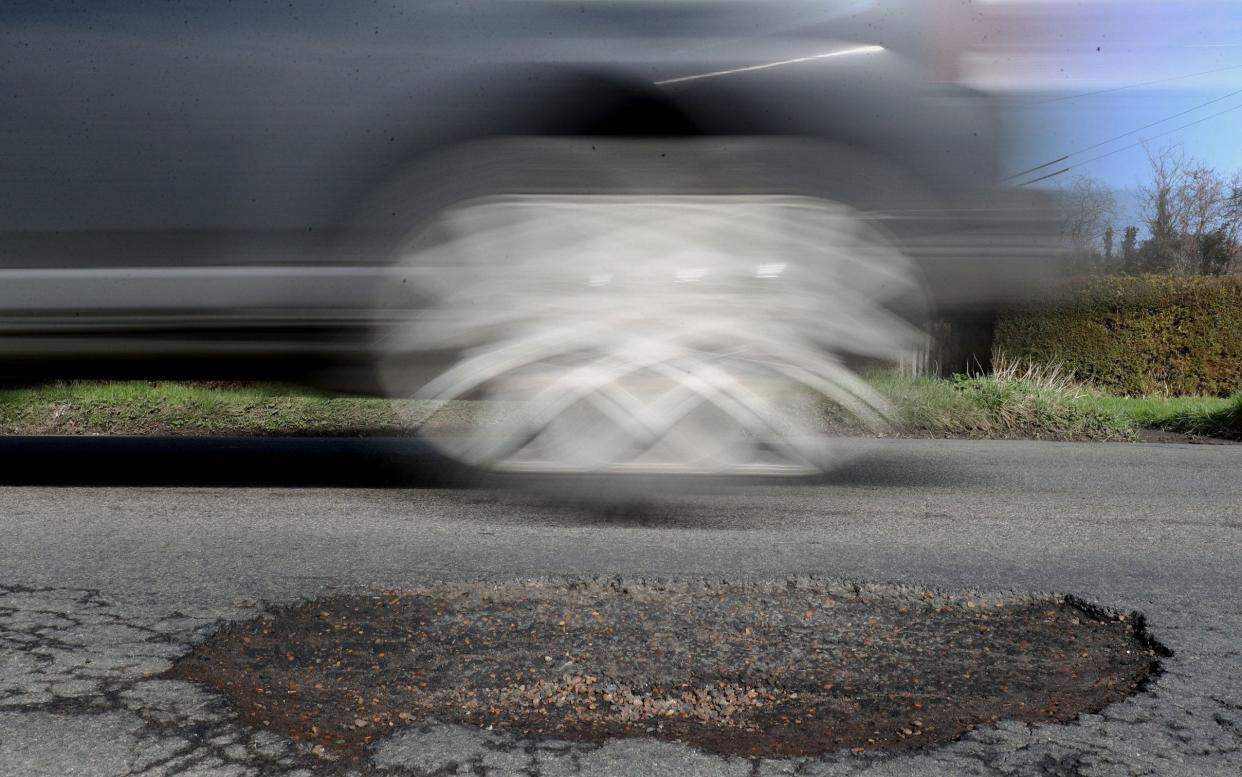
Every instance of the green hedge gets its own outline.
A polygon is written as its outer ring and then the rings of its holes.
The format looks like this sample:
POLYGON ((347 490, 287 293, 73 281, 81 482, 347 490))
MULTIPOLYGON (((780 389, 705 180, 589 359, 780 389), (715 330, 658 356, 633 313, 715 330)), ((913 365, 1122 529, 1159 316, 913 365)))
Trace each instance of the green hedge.
POLYGON ((1006 356, 1041 363, 1061 363, 1077 377, 1104 390, 1125 395, 1163 394, 1225 396, 1242 389, 1242 277, 1189 277, 1146 275, 1142 276, 1104 276, 1073 282, 1065 302, 1055 307, 1012 312, 998 322, 994 346, 1006 356))

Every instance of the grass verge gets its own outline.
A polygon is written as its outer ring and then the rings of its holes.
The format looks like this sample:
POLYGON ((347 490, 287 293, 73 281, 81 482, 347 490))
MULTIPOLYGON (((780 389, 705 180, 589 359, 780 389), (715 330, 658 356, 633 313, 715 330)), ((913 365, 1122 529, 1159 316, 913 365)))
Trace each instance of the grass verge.
POLYGON ((0 390, 0 434, 223 435, 353 435, 377 432, 397 432, 406 427, 394 404, 385 400, 331 396, 286 386, 129 381, 125 382, 78 382, 0 390))
POLYGON ((1138 438, 1138 428, 1121 408, 1097 404, 1086 390, 1043 386, 1033 382, 996 376, 960 377, 950 380, 873 374, 869 380, 894 406, 896 431, 903 436, 928 437, 960 437, 993 439, 1130 440, 1138 438))
POLYGON ((1116 397, 1095 394, 1089 401, 1102 410, 1119 414, 1137 428, 1157 429, 1195 436, 1242 440, 1242 390, 1227 398, 1205 397, 1116 397))
MULTIPOLYGON (((433 411, 434 404, 404 406, 389 400, 328 395, 281 385, 139 382, 74 382, 39 387, 0 390, 0 434, 227 435, 327 435, 405 434, 433 411)), ((907 377, 876 372, 866 378, 894 407, 894 433, 901 436, 1077 440, 1140 440, 1143 430, 1157 430, 1194 436, 1242 440, 1242 391, 1228 398, 1194 397, 1116 397, 1076 384, 1054 370, 1018 369, 1009 364, 991 375, 945 379, 907 377)), ((832 430, 866 432, 829 409, 824 420, 832 430)), ((451 410, 452 423, 471 423, 478 410, 466 407, 451 410)))
POLYGON ((1151 431, 1242 441, 1242 391, 1228 397, 1117 397, 1078 381, 1057 365, 1044 366, 1008 359, 1002 354, 994 354, 992 374, 949 379, 913 378, 881 373, 868 376, 871 383, 894 404, 899 432, 907 435, 1000 438, 1130 440, 1144 438, 1151 431))

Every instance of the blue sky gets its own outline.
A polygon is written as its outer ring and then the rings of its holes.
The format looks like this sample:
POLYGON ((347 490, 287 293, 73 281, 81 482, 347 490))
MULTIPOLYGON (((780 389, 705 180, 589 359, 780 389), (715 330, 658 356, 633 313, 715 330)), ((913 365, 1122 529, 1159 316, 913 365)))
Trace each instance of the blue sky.
POLYGON ((1207 88, 1170 90, 1153 88, 1128 90, 1101 95, 1011 108, 1016 117, 1028 116, 1011 159, 1015 165, 1030 161, 1032 166, 1079 150, 1069 158, 1042 171, 1047 174, 1069 166, 1073 168, 1060 177, 1087 174, 1116 187, 1128 187, 1148 172, 1145 145, 1157 149, 1172 143, 1182 145, 1188 153, 1224 170, 1242 168, 1242 66, 1229 81, 1207 88))
POLYGON ((1242 167, 1242 93, 1204 106, 1203 104, 1242 89, 1242 67, 1232 76, 1232 82, 1201 89, 1138 89, 1078 99, 1011 109, 1023 127, 1008 157, 1011 171, 1036 166, 1081 149, 1089 149, 1022 178, 1027 180, 1072 166, 1069 171, 1034 185, 1051 188, 1070 182, 1074 176, 1085 175, 1101 180, 1115 191, 1119 210, 1118 222, 1137 222, 1137 185, 1149 177, 1148 147, 1154 152, 1178 144, 1188 154, 1227 174, 1242 167), (1154 126, 1093 148, 1089 147, 1149 124, 1154 126), (1187 113, 1167 121, 1161 120, 1182 112, 1187 113))
MULTIPOLYGON (((1057 23, 1044 26, 1040 37, 1015 32, 975 54, 974 79, 991 90, 1007 93, 1004 112, 1012 134, 1006 162, 1013 172, 1071 154, 1069 159, 1039 171, 1046 174, 1073 165, 1073 169, 1039 186, 1050 186, 1078 175, 1090 175, 1118 190, 1119 204, 1132 211, 1133 190, 1149 171, 1144 147, 1125 148, 1146 141, 1154 150, 1179 143, 1187 154, 1227 173, 1242 168, 1242 3, 1237 0, 1190 0, 1183 2, 1152 2, 1141 0, 1088 0, 1074 3, 1054 0, 1037 6, 1044 22, 1050 14, 1057 23)), ((1006 0, 986 3, 1003 9, 1019 6, 1006 0)))

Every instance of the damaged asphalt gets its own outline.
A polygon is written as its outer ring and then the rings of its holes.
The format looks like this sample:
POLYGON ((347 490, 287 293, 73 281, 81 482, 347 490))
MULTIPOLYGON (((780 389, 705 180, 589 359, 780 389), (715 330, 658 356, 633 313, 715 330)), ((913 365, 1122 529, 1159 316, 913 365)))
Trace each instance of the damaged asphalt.
POLYGON ((1242 446, 1137 445, 877 440, 851 465, 821 484, 747 486, 710 493, 667 493, 636 507, 564 506, 537 494, 451 489, 247 488, 12 487, 0 489, 0 775, 297 775, 308 777, 331 763, 274 735, 244 726, 223 696, 192 684, 159 679, 176 658, 229 622, 247 620, 275 607, 324 596, 474 579, 508 580, 562 575, 762 581, 804 575, 962 590, 1067 593, 1114 610, 1143 612, 1151 635, 1173 651, 1157 678, 1141 693, 1069 724, 1000 723, 938 748, 902 754, 842 754, 765 760, 705 754, 683 745, 639 739, 584 743, 518 739, 500 732, 437 724, 410 726, 378 744, 371 766, 397 774, 562 775, 1235 775, 1242 772, 1242 609, 1236 576, 1242 567, 1242 446))

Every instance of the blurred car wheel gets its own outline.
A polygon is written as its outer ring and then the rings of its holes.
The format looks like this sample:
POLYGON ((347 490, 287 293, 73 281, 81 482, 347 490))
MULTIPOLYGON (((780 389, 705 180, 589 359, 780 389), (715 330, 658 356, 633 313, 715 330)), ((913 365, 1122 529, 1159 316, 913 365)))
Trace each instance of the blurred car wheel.
POLYGON ((508 161, 535 173, 524 186, 512 178, 441 209, 397 243, 394 275, 378 304, 377 349, 385 393, 422 402, 482 399, 482 416, 467 426, 430 433, 432 442, 457 459, 486 469, 546 473, 811 474, 832 466, 835 450, 815 428, 825 401, 874 429, 884 428, 888 405, 851 367, 859 360, 896 361, 918 344, 923 292, 917 269, 868 214, 845 203, 786 186, 781 167, 765 164, 747 173, 747 157, 698 141, 575 141, 542 144, 508 161))

